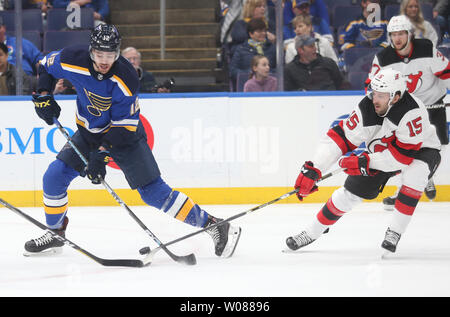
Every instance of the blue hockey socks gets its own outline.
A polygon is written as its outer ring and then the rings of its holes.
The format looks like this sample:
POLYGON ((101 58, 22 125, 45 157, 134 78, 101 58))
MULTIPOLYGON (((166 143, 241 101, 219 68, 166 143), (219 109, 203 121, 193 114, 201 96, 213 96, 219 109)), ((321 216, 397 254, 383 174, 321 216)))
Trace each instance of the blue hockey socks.
POLYGON ((43 178, 43 193, 44 191, 43 199, 47 225, 51 229, 57 229, 61 227, 68 208, 68 202, 67 189, 72 180, 80 174, 62 161, 57 159, 50 164, 43 178))
POLYGON ((137 189, 145 203, 161 210, 167 214, 179 220, 196 227, 204 227, 208 219, 208 213, 203 210, 196 204, 188 196, 181 192, 171 189, 160 177, 153 182, 143 187, 137 189))

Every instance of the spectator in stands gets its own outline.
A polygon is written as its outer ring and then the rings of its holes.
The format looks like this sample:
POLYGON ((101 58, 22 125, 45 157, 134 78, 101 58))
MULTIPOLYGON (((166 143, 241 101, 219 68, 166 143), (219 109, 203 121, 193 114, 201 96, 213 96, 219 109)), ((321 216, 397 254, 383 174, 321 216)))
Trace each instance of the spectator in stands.
MULTIPOLYGON (((296 36, 303 35, 308 35, 316 39, 317 53, 325 57, 328 57, 332 59, 338 64, 338 59, 335 51, 330 41, 323 37, 319 34, 313 31, 312 20, 311 16, 305 15, 296 16, 292 22, 296 36)), ((286 48, 285 53, 285 63, 287 64, 291 62, 297 54, 297 50, 295 48, 295 39, 290 39, 285 41, 286 48)))
POLYGON ((248 80, 244 86, 244 92, 260 92, 277 91, 277 79, 270 75, 270 68, 269 61, 266 56, 259 55, 253 57, 251 64, 251 73, 248 80))
POLYGON ((59 94, 66 95, 75 95, 76 93, 76 91, 73 85, 66 79, 58 79, 58 80, 55 85, 55 87, 53 93, 55 95, 59 94))
MULTIPOLYGON (((26 74, 31 75, 37 75, 38 63, 44 56, 36 46, 31 42, 23 38, 22 41, 22 48, 23 52, 22 57, 22 68, 26 74)), ((8 48, 8 63, 15 65, 16 63, 16 37, 6 35, 6 26, 3 21, 3 19, 0 15, 0 42, 5 43, 8 48)))
POLYGON ((82 7, 88 7, 93 8, 94 12, 94 18, 95 26, 101 23, 104 23, 109 16, 109 0, 51 0, 51 3, 54 8, 67 8, 71 4, 76 4, 82 7))
POLYGON ((299 15, 305 15, 312 16, 312 23, 314 31, 319 34, 326 38, 332 43, 335 42, 330 28, 328 11, 325 5, 322 0, 309 1, 307 0, 287 0, 285 4, 284 15, 285 22, 284 31, 284 40, 295 37, 295 33, 294 28, 291 22, 292 22, 295 17, 299 15))
POLYGON ((157 84, 155 79, 152 73, 144 70, 141 66, 141 54, 136 48, 132 47, 128 47, 122 50, 121 55, 124 57, 133 65, 137 72, 139 77, 139 82, 140 86, 139 91, 141 93, 151 93, 155 92, 162 93, 167 93, 171 91, 166 88, 155 88, 157 84))
MULTIPOLYGON (((22 0, 22 9, 26 10, 29 9, 41 9, 43 13, 45 13, 51 8, 50 1, 51 0, 22 0)), ((12 10, 13 8, 14 10, 14 1, 10 0, 8 3, 8 9, 12 10)))
POLYGON ((435 21, 439 26, 441 31, 441 35, 442 35, 446 32, 450 32, 450 4, 448 0, 434 0, 433 3, 434 3, 433 12, 433 17, 435 21))
POLYGON ((229 9, 229 5, 228 1, 223 0, 219 0, 219 8, 220 12, 218 21, 221 25, 223 22, 224 18, 226 15, 229 9))
POLYGON ((388 22, 384 20, 374 21, 367 19, 377 15, 373 15, 373 11, 369 12, 368 7, 371 3, 380 5, 380 0, 361 0, 362 15, 359 18, 350 22, 343 33, 339 35, 339 44, 341 44, 340 50, 342 51, 354 47, 388 47, 387 38, 387 26, 388 22))
MULTIPOLYGON (((16 70, 15 66, 8 63, 8 47, 2 42, 0 42, 0 95, 16 95, 16 70)), ((23 78, 23 95, 30 95, 36 90, 37 82, 37 78, 27 75, 21 70, 23 78)))
MULTIPOLYGON (((46 14, 47 13, 50 8, 51 10, 51 5, 49 1, 45 0, 35 0, 34 3, 36 7, 41 9, 42 12, 46 14)), ((29 0, 32 1, 33 3, 33 0, 29 0)))
POLYGON ((0 11, 10 10, 9 9, 8 2, 3 1, 5 0, 0 0, 0 11))
POLYGON ((54 8, 62 8, 66 9, 70 4, 76 4, 80 6, 80 7, 84 7, 86 5, 91 3, 91 0, 50 0, 51 4, 54 8))
POLYGON ((302 91, 317 90, 330 90, 349 89, 350 85, 343 77, 336 63, 331 59, 317 54, 315 40, 313 37, 306 35, 296 36, 295 45, 298 53, 294 60, 285 66, 284 75, 284 86, 286 91, 293 91, 298 90, 302 91))
POLYGON ((232 28, 231 32, 230 57, 232 57, 237 47, 248 40, 249 36, 248 37, 247 27, 250 20, 255 19, 261 19, 265 20, 267 32, 266 33, 267 39, 273 43, 275 43, 276 39, 274 34, 275 30, 275 26, 268 23, 266 16, 267 0, 247 0, 243 8, 243 18, 235 22, 232 28))
POLYGON ((250 20, 248 24, 248 29, 249 39, 245 42, 237 47, 230 64, 230 75, 234 88, 236 88, 236 81, 239 72, 250 72, 252 58, 256 55, 262 55, 266 56, 272 69, 276 67, 276 46, 266 39, 267 25, 264 19, 259 18, 250 20))
POLYGON ((92 7, 94 10, 94 19, 95 25, 99 25, 98 24, 103 22, 107 22, 110 13, 109 6, 109 1, 107 0, 92 0, 91 4, 89 5, 85 5, 88 7, 92 7))
POLYGON ((400 14, 408 17, 414 27, 415 31, 414 34, 415 38, 425 38, 431 40, 436 47, 438 43, 438 35, 432 24, 424 19, 421 7, 419 0, 402 0, 400 7, 400 14))
POLYGON ((314 17, 318 17, 325 20, 328 25, 330 25, 330 21, 328 9, 327 5, 324 0, 309 0, 310 4, 310 14, 314 17))

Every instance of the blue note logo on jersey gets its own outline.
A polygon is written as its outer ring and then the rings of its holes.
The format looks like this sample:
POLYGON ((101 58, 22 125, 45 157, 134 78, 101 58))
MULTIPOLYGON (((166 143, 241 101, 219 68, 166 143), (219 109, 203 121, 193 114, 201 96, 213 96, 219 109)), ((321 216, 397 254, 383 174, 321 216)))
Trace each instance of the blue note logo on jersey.
POLYGON ((86 106, 90 114, 91 114, 98 117, 102 115, 102 111, 106 111, 111 107, 112 103, 112 97, 104 97, 93 93, 84 89, 84 91, 87 97, 90 102, 90 104, 86 106))

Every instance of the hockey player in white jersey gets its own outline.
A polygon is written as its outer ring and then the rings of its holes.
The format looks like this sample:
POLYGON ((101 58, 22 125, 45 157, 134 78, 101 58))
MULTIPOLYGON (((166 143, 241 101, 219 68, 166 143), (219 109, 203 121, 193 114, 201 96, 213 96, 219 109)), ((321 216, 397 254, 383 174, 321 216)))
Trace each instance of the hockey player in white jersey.
POLYGON ((327 135, 321 142, 312 161, 305 162, 296 181, 297 195, 300 200, 317 190, 316 182, 336 161, 348 175, 344 185, 335 191, 311 223, 298 234, 287 238, 286 243, 290 249, 296 250, 309 244, 317 239, 332 225, 364 199, 371 200, 377 197, 390 177, 400 173, 402 183, 384 239, 381 246, 391 252, 395 252, 399 239, 406 229, 428 181, 428 177, 432 175, 440 161, 440 143, 436 135, 435 128, 429 121, 427 110, 421 101, 406 91, 406 79, 400 72, 390 69, 382 69, 373 78, 368 93, 347 119, 341 121, 328 131, 327 135), (360 155, 342 156, 358 147, 365 141, 366 151, 360 155))
MULTIPOLYGON (((401 15, 392 17, 387 27, 390 46, 380 51, 374 58, 372 68, 366 83, 368 84, 377 73, 382 69, 388 67, 399 71, 407 77, 407 84, 408 92, 419 98, 425 105, 429 114, 430 121, 436 128, 439 139, 442 145, 447 145, 449 141, 445 106, 443 100, 450 85, 450 65, 447 58, 433 46, 432 42, 426 39, 415 39, 412 24, 406 16, 401 15)), ((424 192, 431 201, 436 197, 436 189, 432 178, 430 180, 424 192)), ((383 199, 384 208, 392 210, 396 195, 383 199)))

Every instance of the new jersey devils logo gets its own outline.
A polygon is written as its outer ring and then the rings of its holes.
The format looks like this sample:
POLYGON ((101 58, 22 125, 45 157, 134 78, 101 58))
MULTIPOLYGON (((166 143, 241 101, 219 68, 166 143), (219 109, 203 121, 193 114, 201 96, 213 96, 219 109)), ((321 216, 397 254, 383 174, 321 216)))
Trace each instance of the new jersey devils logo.
POLYGON ((388 148, 388 144, 392 142, 395 138, 395 134, 392 135, 388 137, 376 138, 370 141, 370 142, 367 147, 367 150, 371 153, 382 152, 388 148))
POLYGON ((413 93, 415 90, 420 88, 422 83, 421 75, 422 77, 423 73, 420 71, 419 70, 418 74, 410 74, 406 77, 408 77, 407 84, 408 91, 409 93, 413 93))
POLYGON ((374 139, 369 143, 367 148, 370 153, 382 152, 383 151, 387 149, 387 143, 386 145, 383 141, 382 143, 382 139, 374 139))

